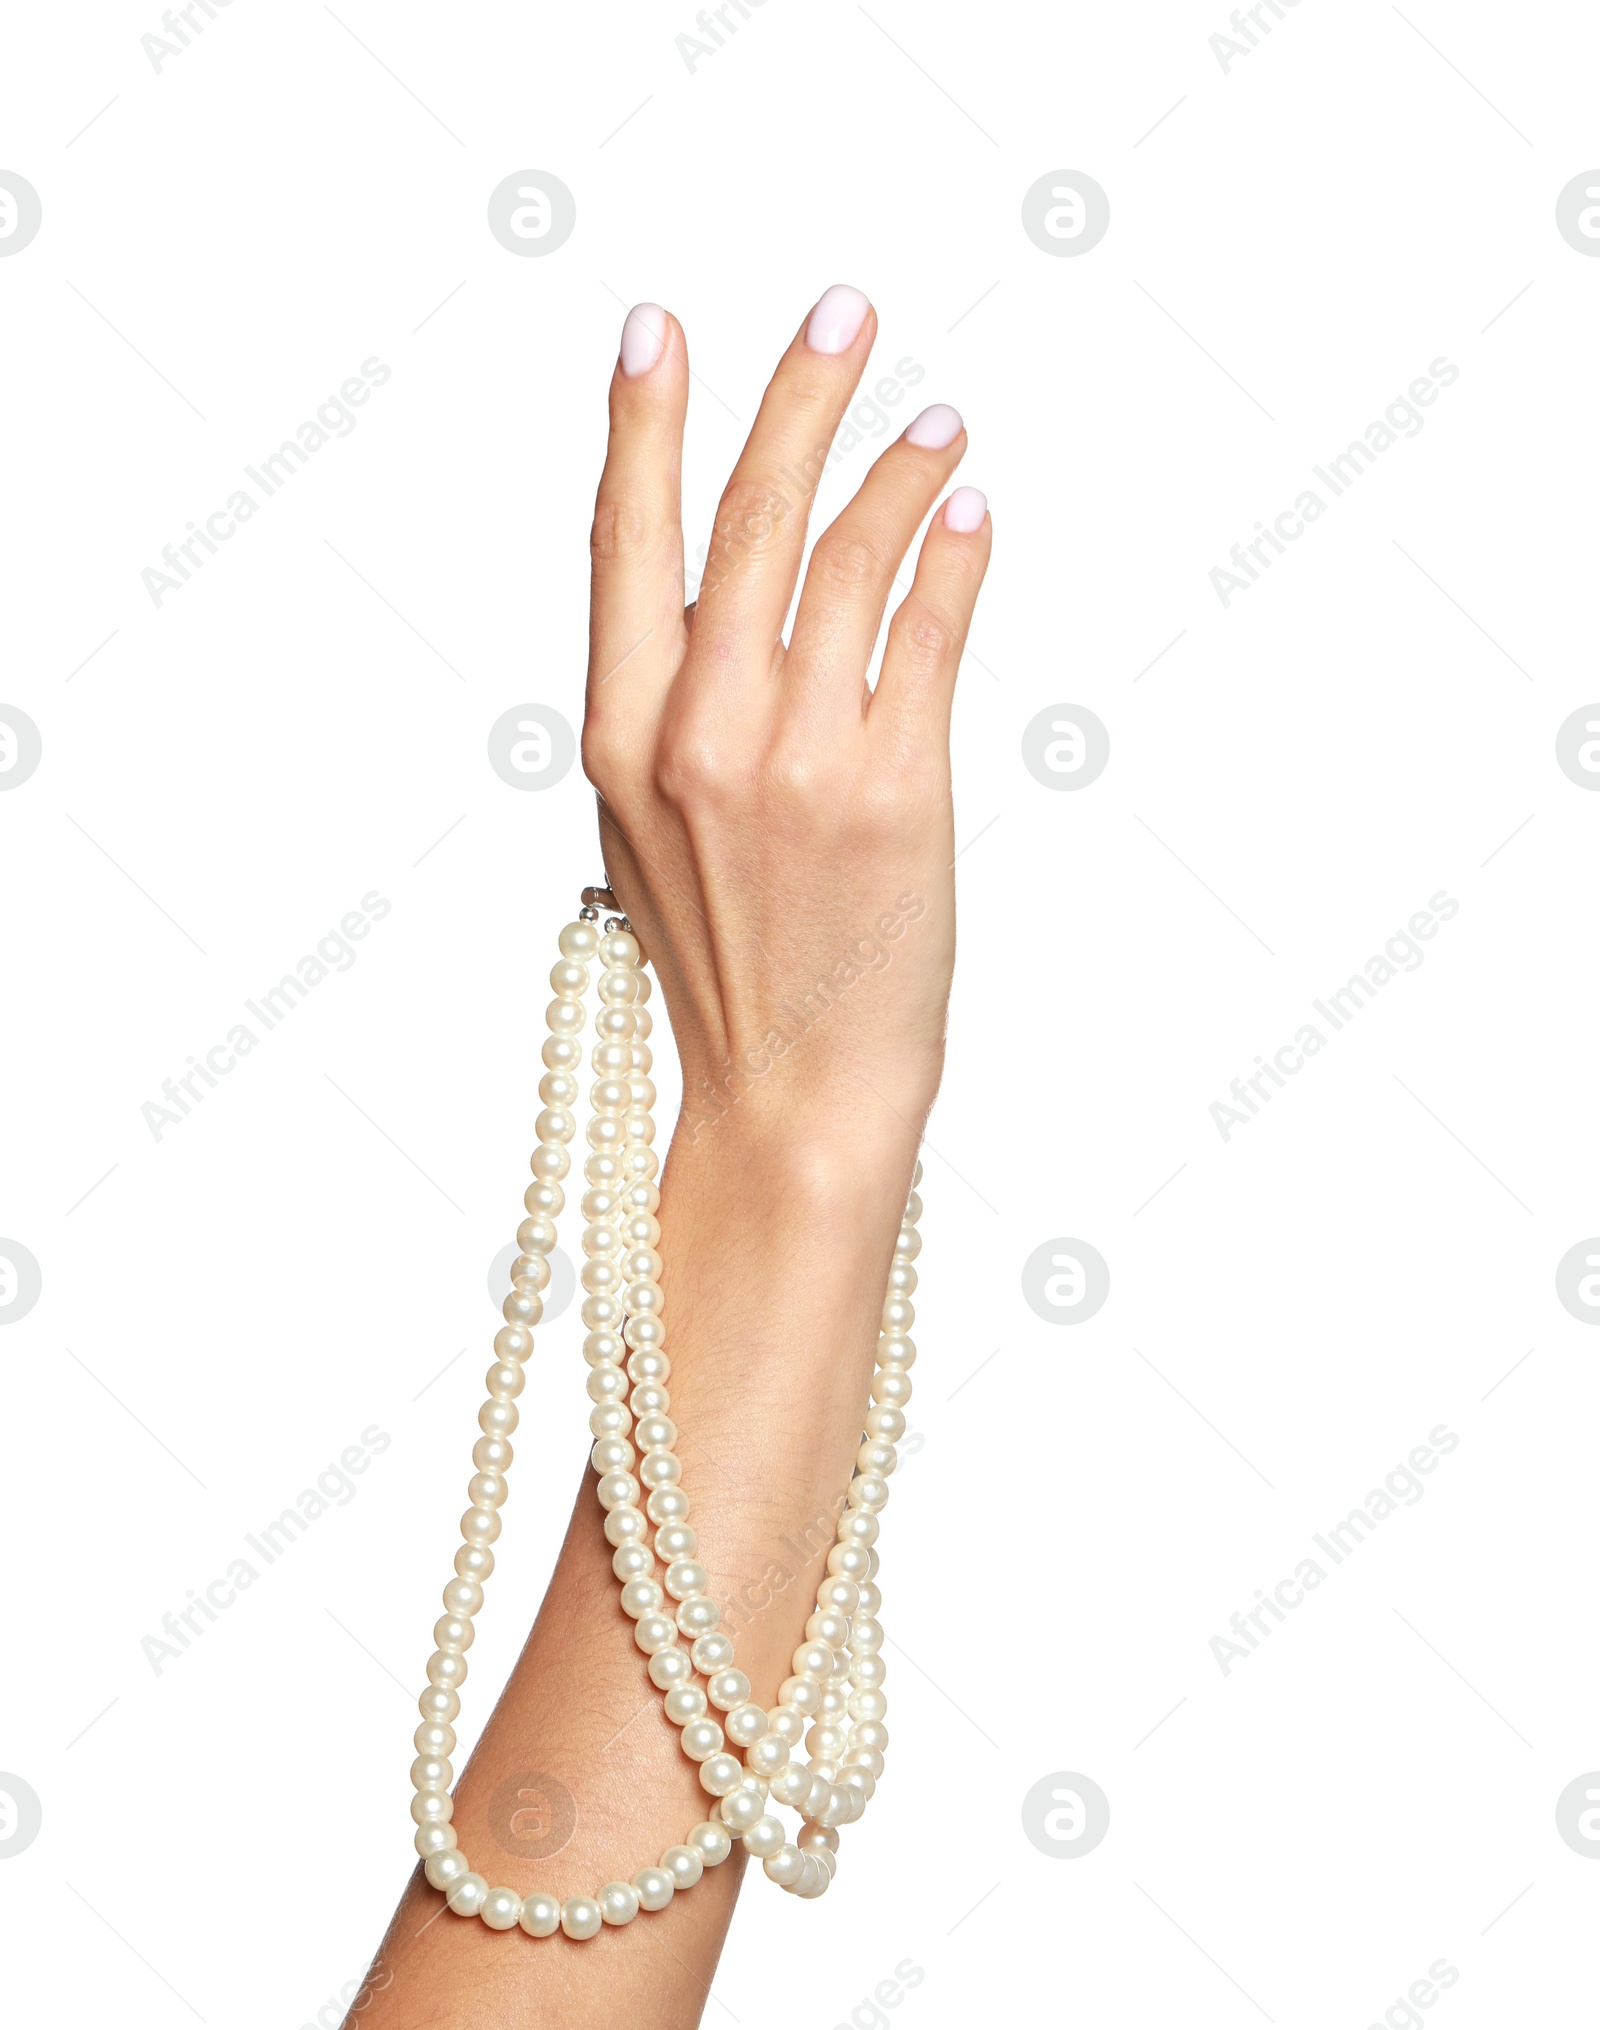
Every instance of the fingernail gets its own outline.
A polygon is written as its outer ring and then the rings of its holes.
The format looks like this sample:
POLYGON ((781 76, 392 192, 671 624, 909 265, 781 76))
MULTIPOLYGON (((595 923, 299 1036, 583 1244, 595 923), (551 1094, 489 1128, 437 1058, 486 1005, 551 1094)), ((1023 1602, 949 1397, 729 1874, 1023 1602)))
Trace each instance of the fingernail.
POLYGON ((987 512, 987 502, 985 494, 974 487, 964 486, 957 489, 946 501, 943 516, 946 528, 959 533, 973 533, 981 529, 987 512))
POLYGON ((824 354, 835 355, 847 350, 859 334, 870 307, 869 299, 860 291, 848 285, 832 285, 817 302, 807 323, 805 338, 810 348, 824 354))
POLYGON ((964 426, 959 412, 948 404, 935 404, 926 408, 915 417, 904 433, 906 442, 921 448, 938 449, 947 448, 961 432, 964 426))
POLYGON ((635 378, 649 372, 661 358, 665 343, 666 312, 659 304, 641 303, 629 310, 623 326, 619 358, 624 377, 635 378))

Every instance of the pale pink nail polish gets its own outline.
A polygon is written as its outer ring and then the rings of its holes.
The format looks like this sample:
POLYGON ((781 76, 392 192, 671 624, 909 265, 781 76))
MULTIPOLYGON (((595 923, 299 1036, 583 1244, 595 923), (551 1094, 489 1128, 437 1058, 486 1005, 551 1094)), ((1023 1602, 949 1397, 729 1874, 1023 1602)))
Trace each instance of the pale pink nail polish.
POLYGON ((623 375, 632 379, 648 372, 659 362, 664 349, 666 324, 666 312, 659 304, 641 303, 628 311, 623 327, 619 357, 623 375))
POLYGON ((962 486, 952 493, 944 505, 943 518, 947 528, 957 533, 973 533, 981 529, 987 512, 987 500, 983 492, 970 486, 962 486))
POLYGON ((824 354, 837 355, 847 350, 858 336, 870 308, 869 299, 860 291, 848 285, 833 285, 824 293, 815 306, 807 323, 805 337, 810 348, 824 354))
POLYGON ((946 404, 935 404, 926 408, 915 417, 904 433, 905 441, 918 447, 937 450, 947 448, 961 432, 964 426, 959 411, 946 404))

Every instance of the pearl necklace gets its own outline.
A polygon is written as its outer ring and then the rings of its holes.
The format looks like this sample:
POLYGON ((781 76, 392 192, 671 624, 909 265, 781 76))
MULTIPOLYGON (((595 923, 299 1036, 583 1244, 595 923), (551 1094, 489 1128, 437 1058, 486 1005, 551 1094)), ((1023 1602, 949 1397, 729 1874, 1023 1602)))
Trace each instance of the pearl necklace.
POLYGON ((598 905, 616 906, 609 888, 586 888, 578 919, 562 929, 551 985, 531 1184, 479 1426, 454 1578, 446 1585, 416 1731, 411 1814, 427 1880, 459 1915, 480 1917, 491 1929, 582 1940, 662 1908, 730 1855, 735 1837, 781 1888, 809 1900, 826 1892, 837 1866, 838 1827, 860 1817, 882 1773, 888 1741, 875 1542, 910 1398, 921 1167, 918 1163, 890 1270, 863 1438, 815 1607, 772 1710, 754 1703, 697 1556, 668 1396, 652 1107, 650 980, 625 916, 598 926, 598 905), (713 1806, 653 1867, 568 1899, 491 1886, 456 1847, 452 1825, 454 1722, 501 1519, 525 1370, 542 1313, 573 1138, 590 959, 601 965, 587 1142, 582 1320, 598 1499, 623 1607, 653 1683, 713 1806), (792 1843, 769 1804, 797 1809, 803 1825, 792 1843))

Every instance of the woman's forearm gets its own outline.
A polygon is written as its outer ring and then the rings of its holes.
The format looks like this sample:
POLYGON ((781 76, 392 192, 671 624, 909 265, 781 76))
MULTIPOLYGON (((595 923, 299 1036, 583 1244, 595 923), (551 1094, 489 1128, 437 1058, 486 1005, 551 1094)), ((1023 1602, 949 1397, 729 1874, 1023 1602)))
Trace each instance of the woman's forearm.
MULTIPOLYGON (((771 1708, 801 1641, 857 1451, 887 1274, 915 1160, 915 1139, 885 1107, 870 1131, 819 1143, 736 1105, 724 1117, 678 1135, 661 1177, 662 1281, 670 1327, 671 1394, 699 1551, 757 1703, 771 1708)), ((589 1469, 536 1627, 455 1791, 453 1827, 477 1865, 526 1894, 543 1887, 560 1898, 636 1874, 709 1814, 712 1802, 680 1747, 621 1608, 589 1469), (537 1863, 507 1853, 503 1784, 519 1771, 552 1776, 573 1798, 574 1831, 560 1851, 537 1863)), ((359 2020, 385 2030, 411 2026, 524 2022, 592 2026, 604 2004, 618 2023, 691 2024, 698 2020, 746 1862, 736 1843, 732 1857, 666 1910, 607 1939, 603 1956, 558 1935, 519 1957, 514 1942, 449 1916, 418 1872, 381 1951, 387 1984, 359 2020)))
MULTIPOLYGON (((562 953, 609 952, 601 993, 632 1007, 641 947, 662 990, 687 1096, 642 1254, 599 1219, 587 1234, 595 1391, 603 1483, 587 1469, 547 1598, 514 1674, 450 1798, 449 1727, 422 1729, 413 1808, 429 1875, 414 1877, 383 1948, 382 1976, 351 2016, 384 2030, 517 2021, 687 2030, 698 2021, 749 1855, 801 1897, 829 1888, 839 1832, 866 1808, 883 1767, 880 1632, 870 1550, 916 1349, 903 1332, 916 1240, 900 1236, 922 1126, 938 1085, 954 944, 953 828, 948 743, 952 691, 991 545, 983 495, 957 488, 924 531, 910 591, 892 616, 876 685, 867 672, 900 564, 966 448, 961 417, 941 404, 913 418, 816 545, 786 645, 782 633, 801 572, 811 491, 869 356, 877 319, 860 291, 835 285, 818 300, 783 355, 721 500, 696 600, 685 609, 679 487, 690 378, 683 329, 657 305, 630 312, 610 390, 610 439, 594 515, 590 669, 582 754, 597 793, 607 886, 633 929, 609 945, 570 925, 562 953), (572 1806, 571 1834, 534 1859, 506 1824, 521 1773, 572 1806), (659 1486, 680 1473, 691 1503, 694 1566, 659 1486), (662 1412, 660 1353, 670 1361, 670 1419, 638 1454, 622 1434, 662 1412), (685 1633, 722 1600, 735 1659, 685 1633), (669 1847, 688 1895, 668 1894, 657 1867, 669 1847), (767 1804, 801 1811, 793 1842, 767 1804), (600 1301, 626 1263, 625 1302, 600 1301)), ((556 966, 541 1148, 557 1177, 585 1080, 576 1037, 583 965, 556 966)), ((452 1586, 425 1707, 449 1710, 480 1589, 452 1586)), ((506 1316, 533 1316, 555 1238, 535 1219, 506 1316)), ((609 1044, 592 1052, 594 1105, 645 1132, 609 1044)), ((530 1342, 520 1327, 502 1339, 490 1391, 515 1396, 530 1342)), ((473 1507, 463 1530, 488 1540, 495 1519, 473 1507)))

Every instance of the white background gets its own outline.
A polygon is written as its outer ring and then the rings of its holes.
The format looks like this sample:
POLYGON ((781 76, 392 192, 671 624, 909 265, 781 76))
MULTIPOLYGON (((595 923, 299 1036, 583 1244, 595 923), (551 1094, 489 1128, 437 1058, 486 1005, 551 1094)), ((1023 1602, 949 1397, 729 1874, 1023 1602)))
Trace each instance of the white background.
MULTIPOLYGON (((581 715, 588 518, 622 306, 656 297, 683 319, 697 373, 685 498, 697 543, 773 360, 826 283, 867 287, 882 319, 877 371, 924 366, 916 396, 962 409, 997 544, 955 711, 962 936, 946 1086, 930 1129, 914 1430, 885 1526, 891 1770, 828 1898, 803 1907, 751 1880, 706 2018, 772 2029, 1003 2020, 1364 2029, 1443 1957, 1460 1977, 1425 2013, 1447 2029, 1567 2020, 1590 1989, 1596 1868, 1557 1837, 1556 1796, 1600 1761, 1592 1591, 1598 1336, 1556 1302, 1555 1262, 1595 1230, 1595 797, 1557 770, 1555 728, 1593 700, 1595 299, 1600 270, 1556 233, 1556 193, 1592 165, 1600 24, 1581 7, 1303 0, 1225 73, 1222 5, 971 8, 770 0, 691 73, 674 43, 688 10, 235 1, 158 74, 139 46, 156 12, 104 0, 9 19, 0 160, 42 194, 41 234, 1 268, 5 702, 42 729, 41 767, 0 804, 7 986, 1 1231, 42 1263, 41 1300, 0 1334, 6 1646, 0 1760, 42 1799, 41 1835, 0 1866, 4 1983, 18 2019, 250 2029, 336 2022, 410 1868, 409 1737, 494 1320, 485 1272, 519 1219, 550 947, 597 855, 582 776, 524 795, 489 770, 487 728, 519 702, 581 715), (1207 575, 1440 356, 1460 379, 1262 580, 1224 609, 1207 575), (1207 1111, 1441 888, 1460 912, 1323 1054, 1225 1143, 1207 1111), (154 606, 139 576, 370 357, 393 377, 192 582, 154 606), (372 889, 393 904, 357 954, 159 1141, 140 1110, 372 889), (1208 1645, 1441 1422, 1461 1441, 1401 1511, 1226 1677, 1208 1645), (140 1645, 371 1425, 393 1442, 290 1552, 158 1675, 140 1645), (549 258, 515 259, 486 230, 489 189, 528 167, 571 187, 578 228, 549 258), (1054 1236, 1089 1240, 1111 1265, 1110 1301, 1068 1330, 1025 1306, 1021 1262, 1054 1236), (1022 1796, 1055 1771, 1085 1772, 1110 1798, 1110 1835, 1089 1855, 1053 1859, 1024 1838, 1022 1796), (1087 256, 1051 259, 1020 228, 1023 191, 1064 167, 1105 186, 1112 226, 1087 256), (1022 727, 1056 704, 1094 710, 1112 739, 1105 775, 1063 795, 1023 770, 1022 727), (908 1958, 926 1977, 887 2014, 863 2001, 908 1958)), ((470 1742, 537 1602, 585 1441, 575 1311, 565 1316, 520 1407, 552 1468, 520 1476, 461 1723, 470 1742)), ((866 469, 865 443, 826 482, 826 515, 866 469)))

